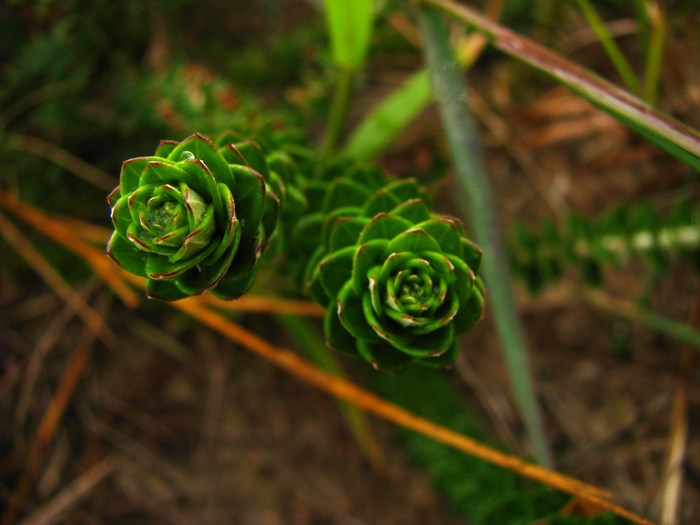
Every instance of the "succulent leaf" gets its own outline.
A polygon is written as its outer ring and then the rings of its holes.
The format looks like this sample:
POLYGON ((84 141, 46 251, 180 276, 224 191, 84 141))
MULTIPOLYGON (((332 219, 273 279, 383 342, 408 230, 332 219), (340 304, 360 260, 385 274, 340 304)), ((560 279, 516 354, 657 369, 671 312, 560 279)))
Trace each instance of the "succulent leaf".
POLYGON ((279 215, 279 199, 271 195, 265 175, 269 175, 263 152, 258 146, 248 142, 239 147, 233 144, 218 144, 200 134, 195 134, 180 142, 162 140, 154 156, 131 159, 123 163, 118 187, 108 197, 115 231, 108 245, 108 254, 127 270, 147 278, 148 297, 169 301, 209 291, 224 299, 235 299, 249 289, 255 278, 259 256, 276 226, 279 215))
POLYGON ((481 316, 484 296, 476 284, 475 273, 480 263, 481 253, 478 247, 464 236, 464 229, 457 220, 431 213, 424 190, 413 180, 387 181, 376 187, 376 171, 360 174, 351 171, 346 175, 334 174, 337 178, 327 185, 324 199, 313 198, 320 208, 295 229, 295 235, 303 231, 306 238, 299 238, 299 243, 313 248, 313 255, 308 259, 303 279, 306 291, 327 309, 324 325, 329 346, 346 353, 358 355, 380 369, 395 370, 413 360, 434 367, 452 364, 457 354, 456 336, 472 327, 481 316))

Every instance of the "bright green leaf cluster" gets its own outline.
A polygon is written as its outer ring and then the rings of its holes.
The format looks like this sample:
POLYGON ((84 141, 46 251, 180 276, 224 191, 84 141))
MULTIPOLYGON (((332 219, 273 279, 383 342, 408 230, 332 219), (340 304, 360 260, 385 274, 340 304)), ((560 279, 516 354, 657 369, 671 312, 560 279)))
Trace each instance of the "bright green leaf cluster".
MULTIPOLYGON (((216 144, 202 135, 195 134, 180 142, 163 140, 153 156, 134 158, 123 163, 119 185, 108 198, 115 230, 109 242, 108 253, 114 260, 131 273, 147 278, 147 294, 152 298, 169 301, 210 291, 219 298, 232 299, 241 296, 252 286, 257 272, 256 262, 275 228, 280 214, 281 195, 285 195, 283 178, 270 170, 263 151, 253 142, 234 142, 235 136, 226 133, 216 144)), ((281 172, 290 169, 282 159, 276 159, 275 164, 281 172)))
POLYGON ((325 329, 328 345, 340 351, 360 356, 379 369, 397 369, 411 360, 431 366, 444 366, 453 363, 456 356, 456 336, 472 327, 482 314, 483 294, 480 282, 475 275, 482 257, 479 248, 466 238, 461 224, 456 219, 431 214, 424 191, 414 180, 388 181, 380 171, 355 168, 325 185, 320 211, 304 218, 295 230, 296 239, 306 239, 307 247, 315 246, 304 276, 305 288, 319 303, 327 307, 325 329))

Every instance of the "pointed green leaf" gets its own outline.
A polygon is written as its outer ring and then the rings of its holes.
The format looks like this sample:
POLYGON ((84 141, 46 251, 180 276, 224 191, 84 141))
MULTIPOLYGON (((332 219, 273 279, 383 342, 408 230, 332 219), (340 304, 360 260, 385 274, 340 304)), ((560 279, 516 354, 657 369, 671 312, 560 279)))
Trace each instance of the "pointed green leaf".
POLYGON ((326 313, 324 317, 324 330, 327 346, 334 350, 342 352, 351 355, 357 356, 356 338, 347 331, 340 321, 337 312, 337 306, 335 302, 326 309, 326 313))
POLYGON ((363 214, 369 217, 373 217, 381 213, 389 213, 402 203, 399 199, 388 190, 384 188, 382 188, 373 193, 370 198, 365 201, 364 205, 363 214))
POLYGON ((172 152, 179 143, 173 140, 161 140, 154 154, 156 157, 167 158, 170 153, 172 152))
POLYGON ((184 260, 189 259, 206 248, 211 246, 212 250, 217 247, 218 243, 210 243, 215 231, 213 206, 209 206, 206 211, 201 221, 185 238, 177 253, 172 256, 168 259, 170 263, 176 263, 184 260))
POLYGON ((406 231, 411 229, 412 225, 405 219, 384 213, 379 213, 370 220, 362 231, 358 240, 358 244, 363 244, 369 241, 377 239, 393 239, 406 231))
POLYGON ((442 217, 440 217, 417 224, 415 227, 424 231, 431 237, 436 240, 442 252, 454 255, 460 258, 463 254, 463 248, 460 236, 453 220, 442 217))
POLYGON ((438 356, 428 357, 421 359, 418 361, 421 365, 433 368, 444 368, 453 365, 457 358, 458 354, 458 348, 455 340, 448 350, 438 356))
POLYGON ((131 224, 133 219, 128 204, 128 197, 121 197, 112 208, 111 213, 111 218, 116 231, 124 238, 126 238, 128 226, 131 224))
POLYGON ((429 209, 423 199, 412 199, 398 206, 392 210, 392 215, 401 217, 413 224, 429 220, 431 216, 429 209))
POLYGON ((415 228, 403 233, 392 240, 387 247, 388 251, 392 253, 405 252, 411 252, 413 253, 425 251, 432 251, 440 253, 441 251, 439 244, 424 231, 420 229, 415 228))
POLYGON ((141 183, 141 177, 146 167, 151 162, 156 161, 160 162, 164 159, 150 156, 148 157, 141 157, 133 158, 123 162, 120 174, 120 186, 121 195, 127 195, 136 190, 141 183))
POLYGON ((356 206, 362 206, 370 195, 370 190, 356 182, 348 180, 343 178, 339 178, 334 181, 327 190, 321 209, 327 212, 341 208, 356 206))
POLYGON ((455 343, 455 328, 453 323, 447 323, 447 324, 429 333, 415 337, 409 344, 399 340, 395 343, 392 342, 398 350, 417 358, 433 358, 441 355, 448 351, 455 343))
POLYGON ((147 296, 152 299, 164 301, 174 301, 182 299, 188 296, 177 288, 173 282, 169 281, 158 281, 148 279, 146 286, 147 296))
POLYGON ((480 268, 482 257, 482 251, 480 247, 470 240, 462 236, 461 241, 463 249, 463 259, 467 265, 471 268, 475 274, 480 268))
POLYGON ((229 164, 245 166, 251 168, 268 180, 269 174, 269 167, 264 153, 262 149, 257 143, 250 141, 243 141, 233 144, 229 144, 219 150, 222 155, 229 164))
POLYGON ((169 154, 168 159, 179 164, 184 160, 199 160, 203 162, 216 180, 232 187, 233 182, 229 165, 223 157, 218 153, 217 149, 210 139, 202 135, 195 133, 178 144, 169 154), (186 155, 187 151, 194 155, 194 159, 187 159, 186 155))
POLYGON ((218 184, 219 193, 224 204, 226 220, 225 225, 223 229, 218 229, 216 233, 219 238, 217 248, 205 262, 210 261, 218 261, 223 255, 227 251, 231 249, 235 251, 242 236, 240 226, 237 217, 234 199, 229 188, 222 183, 218 184))
POLYGON ((355 294, 359 296, 368 290, 369 284, 368 274, 372 268, 383 265, 386 258, 386 252, 389 241, 382 239, 376 239, 362 244, 356 250, 353 264, 352 275, 352 281, 355 294))
POLYGON ((453 322, 457 333, 465 332, 471 329, 483 316, 484 298, 483 286, 478 277, 466 303, 461 304, 453 322))
POLYGON ((332 252, 348 246, 355 246, 363 229, 369 223, 368 219, 359 217, 356 218, 344 217, 337 219, 331 229, 328 249, 332 252))
POLYGON ((146 262, 146 274, 151 279, 159 280, 161 279, 168 280, 175 279, 201 262, 216 248, 216 244, 211 244, 204 249, 188 258, 174 262, 170 262, 166 256, 153 253, 148 254, 146 262))
POLYGON ((108 242, 107 251, 108 256, 129 272, 139 276, 146 277, 145 269, 147 254, 137 248, 129 241, 124 237, 115 231, 108 242))
POLYGON ((356 250, 354 246, 348 246, 329 255, 320 262, 319 267, 320 281, 326 293, 332 300, 336 297, 340 290, 351 278, 354 255, 356 250))
POLYGON ((351 282, 347 282, 339 292, 337 301, 338 309, 338 316, 343 326, 355 337, 363 341, 377 343, 382 342, 379 336, 369 324, 367 318, 363 314, 362 301, 355 293, 351 282))
POLYGON ((357 349, 360 355, 367 361, 377 370, 389 372, 398 371, 410 361, 412 360, 410 356, 400 352, 387 343, 383 342, 375 344, 362 341, 358 341, 357 345, 357 349))
POLYGON ((244 236, 248 236, 254 234, 261 222, 265 208, 266 191, 265 190, 265 182, 262 175, 256 171, 246 166, 232 166, 232 171, 235 177, 236 183, 234 194, 237 215, 242 227, 244 236))

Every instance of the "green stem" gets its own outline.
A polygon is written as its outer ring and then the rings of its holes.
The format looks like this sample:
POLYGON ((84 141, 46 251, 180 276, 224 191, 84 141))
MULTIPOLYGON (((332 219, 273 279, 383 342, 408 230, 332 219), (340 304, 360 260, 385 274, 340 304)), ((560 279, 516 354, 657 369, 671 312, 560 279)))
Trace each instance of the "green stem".
POLYGON ((519 409, 523 418, 537 458, 543 465, 552 465, 551 456, 545 436, 540 412, 535 395, 522 328, 516 310, 509 270, 500 233, 494 213, 493 199, 477 140, 477 134, 463 81, 461 68, 454 58, 449 44, 448 33, 440 13, 433 8, 425 7, 420 10, 420 26, 423 37, 427 64, 431 77, 435 97, 439 105, 458 179, 466 196, 462 201, 466 213, 470 214, 477 241, 484 250, 483 270, 496 324, 502 343, 506 364, 519 409))
POLYGON ((586 301, 600 310, 633 322, 638 322, 694 347, 700 350, 700 331, 688 325, 673 320, 653 312, 628 301, 618 299, 597 291, 586 290, 581 292, 586 301))
POLYGON ((606 53, 618 72, 623 81, 629 89, 637 95, 641 95, 641 87, 638 79, 630 64, 625 57, 604 23, 591 3, 587 0, 576 0, 585 17, 597 36, 606 53))
POLYGON ((323 149, 324 153, 328 155, 332 154, 340 142, 352 92, 353 85, 355 80, 355 70, 351 68, 346 67, 341 69, 339 81, 336 84, 329 117, 323 149))
MULTIPOLYGON (((306 353, 307 357, 323 370, 337 377, 346 378, 345 373, 340 363, 331 352, 329 352, 319 335, 318 331, 306 320, 298 317, 287 315, 279 315, 275 318, 284 328, 285 332, 292 340, 296 348, 306 353)), ((386 467, 386 462, 378 443, 375 439, 368 421, 364 414, 356 406, 345 401, 339 401, 339 405, 346 421, 358 445, 372 465, 381 471, 386 467)))
POLYGON ((650 33, 646 55, 644 75, 644 99, 653 106, 657 104, 660 80, 666 37, 666 24, 663 10, 659 2, 651 0, 648 5, 648 14, 647 18, 649 26, 649 33, 650 33))

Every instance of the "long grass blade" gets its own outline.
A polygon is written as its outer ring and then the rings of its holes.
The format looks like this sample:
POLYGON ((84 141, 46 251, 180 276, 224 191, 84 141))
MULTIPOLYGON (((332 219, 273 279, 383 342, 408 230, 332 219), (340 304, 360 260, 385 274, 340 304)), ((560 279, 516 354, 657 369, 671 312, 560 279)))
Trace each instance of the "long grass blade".
POLYGON ((610 32, 594 7, 589 0, 576 0, 577 4, 595 33, 601 45, 629 90, 637 95, 641 95, 641 86, 636 74, 612 36, 610 32))
POLYGON ((461 199, 465 215, 469 217, 474 228, 476 240, 484 251, 483 271, 493 315, 500 337, 511 384, 520 413, 523 418, 537 458, 543 465, 551 465, 551 458, 532 381, 524 337, 515 305, 510 274, 501 235, 497 225, 490 185, 482 159, 476 131, 460 69, 456 63, 451 50, 447 31, 440 12, 432 8, 425 8, 419 13, 428 67, 431 74, 434 96, 438 102, 461 192, 465 196, 461 199))
POLYGON ((331 44, 331 50, 334 62, 337 66, 357 71, 362 68, 369 44, 373 12, 373 0, 326 0, 325 5, 326 20, 331 44))
POLYGON ((486 34, 494 47, 507 54, 522 61, 553 78, 560 83, 617 119, 689 166, 700 172, 700 133, 670 116, 655 110, 647 104, 588 70, 571 62, 526 38, 520 36, 498 24, 483 17, 474 10, 450 0, 420 0, 425 4, 434 6, 454 17, 486 34))

